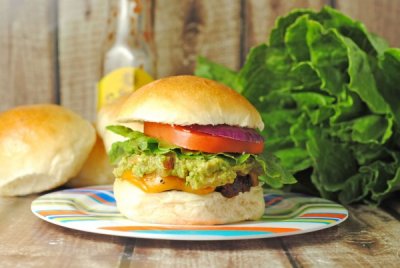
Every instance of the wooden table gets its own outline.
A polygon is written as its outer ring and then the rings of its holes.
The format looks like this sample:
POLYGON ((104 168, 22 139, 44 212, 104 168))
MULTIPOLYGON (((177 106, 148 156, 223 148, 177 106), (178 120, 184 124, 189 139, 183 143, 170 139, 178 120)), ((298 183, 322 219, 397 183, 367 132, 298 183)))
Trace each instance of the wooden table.
POLYGON ((45 222, 34 216, 30 210, 30 204, 37 196, 14 198, 0 198, 0 267, 230 267, 386 267, 400 267, 400 200, 393 198, 384 203, 381 209, 362 205, 349 206, 350 218, 338 226, 329 229, 291 237, 232 241, 176 241, 136 239, 93 234, 68 229, 45 222))

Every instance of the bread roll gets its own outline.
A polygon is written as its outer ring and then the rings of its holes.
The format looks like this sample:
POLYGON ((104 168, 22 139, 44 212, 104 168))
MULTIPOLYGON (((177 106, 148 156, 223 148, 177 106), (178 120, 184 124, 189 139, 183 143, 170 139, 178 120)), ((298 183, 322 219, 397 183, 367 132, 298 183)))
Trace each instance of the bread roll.
POLYGON ((78 175, 73 178, 67 182, 66 186, 71 187, 80 187, 98 185, 106 185, 114 183, 114 176, 112 172, 113 168, 110 163, 101 138, 97 133, 96 137, 96 141, 90 153, 78 175))
POLYGON ((116 115, 117 122, 141 122, 145 121, 181 125, 191 125, 195 124, 204 125, 213 125, 224 124, 243 127, 263 129, 264 125, 260 115, 253 105, 245 98, 241 95, 233 90, 221 84, 211 80, 198 77, 185 75, 165 78, 152 82, 140 88, 127 97, 116 115))
POLYGON ((0 195, 11 196, 17 196, 30 194, 52 189, 63 184, 79 172, 90 152, 95 141, 95 131, 91 124, 73 112, 60 106, 48 104, 17 107, 0 114, 0 195))
POLYGON ((231 198, 225 198, 220 193, 216 192, 204 195, 200 195, 178 191, 170 191, 159 193, 146 193, 129 182, 117 178, 114 183, 114 193, 118 209, 123 215, 132 220, 138 222, 169 224, 189 224, 193 225, 197 224, 201 225, 222 224, 237 222, 247 220, 257 220, 263 215, 265 207, 263 196, 263 191, 260 186, 254 187, 248 192, 240 193, 236 196, 231 198))

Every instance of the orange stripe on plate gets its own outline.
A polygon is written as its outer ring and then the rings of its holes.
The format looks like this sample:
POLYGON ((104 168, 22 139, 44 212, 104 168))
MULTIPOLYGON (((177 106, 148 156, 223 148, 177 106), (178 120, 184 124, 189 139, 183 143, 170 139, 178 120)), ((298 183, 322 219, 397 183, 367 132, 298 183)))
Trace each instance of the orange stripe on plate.
POLYGON ((281 196, 277 197, 276 197, 270 200, 266 203, 266 205, 270 205, 274 203, 283 199, 283 197, 281 196))
POLYGON ((225 231, 227 230, 248 231, 259 231, 279 233, 283 233, 297 231, 301 229, 297 228, 293 228, 271 227, 260 227, 254 226, 250 227, 240 226, 182 226, 169 226, 168 227, 162 226, 119 226, 101 227, 100 229, 116 231, 141 231, 150 230, 154 231, 171 230, 221 230, 225 231))
POLYGON ((87 215, 89 214, 80 211, 72 210, 46 210, 42 211, 38 211, 37 213, 43 216, 50 216, 55 215, 59 216, 70 215, 87 215))
POLYGON ((346 217, 346 215, 341 213, 307 213, 309 214, 304 214, 299 217, 313 217, 330 218, 338 218, 342 219, 346 217))

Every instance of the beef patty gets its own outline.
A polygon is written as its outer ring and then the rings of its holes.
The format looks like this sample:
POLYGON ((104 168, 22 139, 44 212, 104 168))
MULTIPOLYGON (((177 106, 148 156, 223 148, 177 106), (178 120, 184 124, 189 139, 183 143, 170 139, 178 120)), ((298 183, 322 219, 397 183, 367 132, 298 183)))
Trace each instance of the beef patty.
POLYGON ((231 198, 238 195, 241 192, 248 192, 252 186, 254 186, 258 185, 258 180, 253 178, 249 175, 244 175, 246 176, 237 176, 233 183, 220 186, 216 188, 216 192, 220 192, 224 197, 231 198))

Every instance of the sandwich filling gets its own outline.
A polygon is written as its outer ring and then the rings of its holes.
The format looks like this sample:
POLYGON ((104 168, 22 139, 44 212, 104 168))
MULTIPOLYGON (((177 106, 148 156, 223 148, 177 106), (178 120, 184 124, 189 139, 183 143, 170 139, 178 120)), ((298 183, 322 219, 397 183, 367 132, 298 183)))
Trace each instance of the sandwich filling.
POLYGON ((242 164, 228 157, 224 156, 197 155, 188 157, 173 151, 167 154, 150 154, 142 153, 123 157, 114 171, 116 177, 129 180, 144 191, 151 192, 161 192, 167 190, 180 190, 200 194, 206 194, 219 189, 224 196, 235 196, 240 192, 249 191, 251 187, 235 187, 236 191, 232 190, 224 190, 224 185, 236 185, 240 184, 253 186, 258 185, 257 177, 261 170, 260 164, 252 158, 248 158, 242 164), (254 174, 252 178, 256 178, 252 183, 250 173, 254 174))
POLYGON ((128 171, 136 178, 141 178, 147 175, 152 174, 162 178, 171 176, 185 179, 185 183, 193 189, 199 189, 209 187, 216 187, 230 183, 233 183, 238 174, 247 175, 251 172, 256 173, 260 173, 261 166, 253 158, 249 158, 242 162, 235 161, 234 159, 224 156, 195 155, 190 157, 174 152, 159 155, 157 154, 142 153, 123 157, 113 173, 117 177, 122 177, 124 173, 128 171))
POLYGON ((156 138, 147 136, 145 126, 145 133, 138 132, 122 126, 110 126, 108 129, 127 138, 125 141, 114 143, 109 154, 112 162, 116 165, 114 173, 117 178, 127 180, 147 193, 157 193, 172 190, 176 190, 199 194, 206 194, 216 191, 229 198, 235 196, 241 192, 249 191, 251 187, 261 184, 266 184, 274 188, 280 188, 283 184, 294 183, 294 178, 288 173, 281 169, 275 158, 270 155, 261 155, 243 152, 226 152, 212 153, 190 150, 172 144, 156 138))

